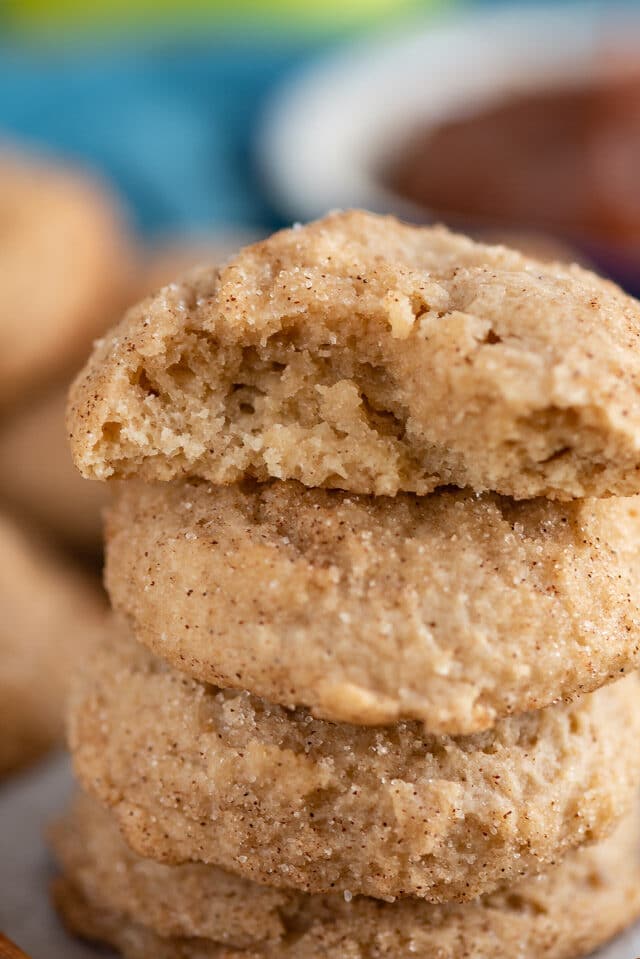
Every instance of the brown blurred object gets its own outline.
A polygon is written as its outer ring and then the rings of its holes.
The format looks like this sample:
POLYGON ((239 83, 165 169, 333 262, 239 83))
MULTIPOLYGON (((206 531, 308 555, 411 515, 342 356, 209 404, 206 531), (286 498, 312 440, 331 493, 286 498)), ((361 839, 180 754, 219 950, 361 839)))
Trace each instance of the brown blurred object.
POLYGON ((103 595, 94 579, 72 566, 38 539, 27 533, 8 516, 0 514, 0 605, 2 609, 2 622, 0 626, 0 776, 29 764, 62 738, 64 702, 72 669, 88 655, 104 621, 106 605, 103 595))
POLYGON ((29 959, 29 956, 0 932, 0 959, 29 959))
POLYGON ((636 62, 625 72, 623 63, 619 68, 616 81, 602 86, 595 97, 593 119, 594 129, 586 160, 588 171, 592 176, 595 193, 594 203, 597 207, 600 218, 597 222, 604 237, 636 251, 640 263, 640 191, 637 184, 640 171, 640 68, 636 62))
POLYGON ((399 150, 396 159, 383 174, 387 183, 399 194, 453 225, 476 222, 499 230, 502 226, 539 229, 553 234, 636 251, 640 264, 640 193, 636 185, 640 163, 640 71, 636 69, 614 71, 581 86, 551 88, 521 93, 429 128, 416 130, 399 150))
POLYGON ((133 274, 132 247, 118 203, 103 184, 81 171, 5 148, 0 150, 0 407, 4 410, 41 388, 43 384, 73 368, 86 352, 93 338, 120 309, 133 274))
MULTIPOLYGON (((109 496, 108 484, 87 481, 82 478, 73 465, 68 447, 64 418, 68 385, 66 381, 56 385, 0 423, 0 496, 16 510, 66 546, 86 556, 99 554, 102 535, 101 511, 109 496)), ((245 237, 238 236, 206 239, 177 240, 158 247, 139 259, 141 265, 128 291, 127 305, 134 303, 200 262, 221 261, 232 254, 245 237)), ((115 323, 120 317, 114 314, 108 320, 115 323)))

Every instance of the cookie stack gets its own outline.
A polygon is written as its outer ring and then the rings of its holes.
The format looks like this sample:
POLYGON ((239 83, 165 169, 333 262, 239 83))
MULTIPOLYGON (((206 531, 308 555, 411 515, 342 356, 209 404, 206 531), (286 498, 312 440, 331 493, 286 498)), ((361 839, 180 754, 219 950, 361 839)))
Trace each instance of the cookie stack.
POLYGON ((638 546, 640 524, 640 305, 608 283, 577 267, 541 264, 501 247, 479 245, 439 228, 419 229, 363 213, 346 213, 282 233, 243 251, 223 270, 200 270, 143 302, 100 344, 72 390, 69 427, 76 462, 87 477, 123 479, 108 518, 106 581, 115 611, 113 633, 85 670, 70 706, 70 744, 83 793, 53 836, 62 871, 55 896, 66 923, 83 935, 110 943, 131 959, 190 957, 336 959, 569 957, 587 952, 640 914, 637 795, 640 779, 638 683, 635 674, 611 683, 640 665, 638 546))

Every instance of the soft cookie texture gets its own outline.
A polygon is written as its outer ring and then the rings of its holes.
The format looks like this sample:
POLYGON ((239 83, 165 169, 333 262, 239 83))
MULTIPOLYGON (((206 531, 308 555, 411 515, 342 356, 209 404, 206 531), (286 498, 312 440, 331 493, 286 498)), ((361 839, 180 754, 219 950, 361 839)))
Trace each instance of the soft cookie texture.
POLYGON ((542 495, 559 499, 640 491, 640 305, 610 283, 577 266, 541 263, 504 248, 482 245, 439 228, 418 228, 366 213, 349 212, 280 233, 239 253, 225 268, 200 271, 135 307, 96 350, 72 389, 68 422, 76 464, 88 477, 135 476, 149 480, 195 475, 219 483, 232 483, 243 477, 297 479, 309 486, 337 487, 360 493, 393 494, 401 490, 426 493, 443 484, 494 490, 520 498, 542 495))
POLYGON ((316 716, 360 724, 388 723, 401 718, 420 719, 428 732, 462 734, 487 728, 503 715, 538 708, 596 687, 639 665, 640 630, 639 585, 640 499, 636 497, 555 503, 544 500, 517 502, 497 495, 448 490, 421 497, 399 493, 394 499, 308 489, 293 481, 215 488, 201 480, 165 484, 123 483, 108 515, 106 582, 114 605, 126 615, 137 638, 178 667, 200 679, 226 687, 245 688, 275 703, 307 706, 316 716))
POLYGON ((89 577, 64 563, 61 559, 30 538, 6 516, 0 515, 0 606, 2 613, 0 628, 0 775, 14 770, 33 760, 62 738, 64 705, 71 669, 88 654, 104 619, 104 603, 97 587, 89 577))
POLYGON ((131 845, 144 855, 169 862, 193 860, 221 865, 258 882, 316 892, 342 890, 385 898, 410 895, 435 901, 470 898, 552 862, 572 848, 603 837, 628 810, 640 780, 638 681, 634 675, 575 701, 500 721, 491 731, 466 738, 426 737, 418 724, 402 723, 389 727, 359 727, 313 719, 307 711, 288 711, 244 692, 226 691, 202 684, 174 670, 126 635, 114 634, 94 656, 72 697, 69 721, 70 744, 76 771, 85 788, 113 809, 131 845))
POLYGON ((576 852, 543 875, 462 905, 437 906, 412 899, 388 903, 357 897, 310 895, 261 887, 216 868, 202 865, 166 866, 140 859, 125 846, 110 816, 83 798, 57 827, 51 840, 64 876, 54 886, 55 902, 71 930, 114 946, 128 959, 385 959, 414 956, 420 959, 567 959, 588 953, 630 923, 640 912, 639 831, 637 814, 627 819, 607 841, 576 852))
POLYGON ((131 245, 116 203, 103 186, 83 173, 43 160, 0 148, 0 407, 6 408, 22 394, 42 385, 42 380, 67 371, 83 359, 93 339, 125 304, 131 278, 131 245))

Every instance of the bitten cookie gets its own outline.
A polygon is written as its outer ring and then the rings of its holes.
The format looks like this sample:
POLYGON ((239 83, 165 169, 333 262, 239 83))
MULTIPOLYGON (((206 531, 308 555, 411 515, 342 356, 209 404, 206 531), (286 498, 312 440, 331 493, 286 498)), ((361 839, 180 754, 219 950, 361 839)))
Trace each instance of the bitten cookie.
POLYGON ((638 682, 635 674, 576 701, 501 721, 491 731, 466 738, 428 737, 416 723, 374 728, 318 721, 302 710, 289 711, 242 692, 226 691, 202 684, 174 670, 126 635, 114 634, 92 658, 70 701, 69 738, 76 772, 86 789, 112 808, 131 845, 144 855, 169 862, 202 861, 222 866, 262 883, 317 892, 342 890, 385 898, 409 895, 431 900, 468 899, 552 862, 573 847, 604 837, 631 805, 640 781, 638 682))
POLYGON ((103 810, 81 797, 68 817, 57 825, 52 838, 56 855, 64 875, 53 887, 56 904, 69 928, 88 938, 102 940, 118 948, 127 959, 285 959, 392 959, 411 954, 421 959, 565 959, 589 952, 629 924, 640 912, 640 865, 637 852, 640 839, 637 814, 627 819, 608 840, 575 853, 543 875, 463 905, 436 906, 411 899, 388 903, 357 897, 321 896, 267 889, 216 868, 202 865, 166 866, 137 858, 120 839, 116 825, 103 810))
POLYGON ((38 543, 30 540, 7 516, 0 516, 0 606, 2 613, 0 628, 0 775, 11 771, 33 760, 61 738, 64 706, 70 671, 93 647, 95 634, 103 622, 104 604, 99 591, 91 579, 68 565, 38 543))
POLYGON ((362 493, 428 492, 445 483, 526 498, 541 495, 559 499, 640 491, 640 305, 612 284, 579 267, 540 263, 502 247, 485 246, 438 228, 419 228, 370 214, 351 211, 281 233, 243 251, 224 268, 200 271, 135 307, 96 350, 71 392, 69 426, 76 464, 88 477, 135 476, 149 480, 195 475, 219 483, 234 483, 244 476, 301 480, 307 486, 335 487, 362 493))
POLYGON ((335 721, 374 724, 405 718, 422 720, 428 732, 460 734, 487 728, 503 715, 542 707, 558 699, 592 689, 640 665, 639 498, 580 501, 562 504, 542 500, 518 502, 496 495, 447 490, 423 498, 403 493, 394 498, 359 496, 333 491, 308 489, 294 482, 212 488, 208 483, 190 482, 150 485, 123 483, 108 516, 106 581, 114 606, 126 614, 137 637, 159 654, 195 677, 226 687, 246 688, 274 703, 306 706, 315 714, 335 721))
POLYGON ((34 157, 0 150, 0 408, 14 403, 18 396, 80 363, 93 339, 125 304, 130 285, 132 265, 131 246, 116 203, 102 185, 76 170, 34 157))

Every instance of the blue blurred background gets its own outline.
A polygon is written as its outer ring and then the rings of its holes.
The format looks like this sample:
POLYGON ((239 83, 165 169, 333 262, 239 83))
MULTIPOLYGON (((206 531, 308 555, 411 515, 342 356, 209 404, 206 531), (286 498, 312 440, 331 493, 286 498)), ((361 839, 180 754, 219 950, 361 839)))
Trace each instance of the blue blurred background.
POLYGON ((125 198, 141 231, 148 235, 242 225, 268 229, 283 223, 282 214, 273 207, 255 166, 254 135, 270 95, 310 63, 359 36, 428 13, 437 4, 402 0, 363 0, 350 4, 333 2, 135 3, 10 2, 3 9, 0 61, 0 133, 86 163, 107 174, 125 198))
POLYGON ((296 42, 247 41, 236 37, 212 37, 203 42, 122 40, 98 43, 92 38, 61 50, 57 44, 49 44, 43 49, 23 44, 5 46, 0 63, 0 130, 30 144, 43 145, 71 159, 85 161, 108 175, 126 198, 140 229, 148 233, 239 224, 271 226, 276 218, 254 173, 253 134, 268 92, 317 51, 317 44, 306 38, 296 42))
MULTIPOLYGON (((431 26, 450 19, 462 24, 478 10, 504 9, 507 15, 537 7, 552 12, 558 4, 467 2, 447 0, 307 0, 95 0, 91 5, 77 0, 5 0, 0 21, 0 139, 16 140, 97 170, 109 179, 123 197, 137 231, 144 239, 247 228, 256 235, 324 209, 295 200, 286 203, 265 177, 259 145, 265 114, 277 95, 291 87, 317 64, 371 43, 373 61, 380 58, 380 40, 426 36, 431 26)), ((610 216, 615 192, 611 187, 612 172, 627 189, 630 165, 640 164, 640 83, 636 83, 634 97, 588 107, 600 124, 603 116, 618 117, 626 110, 633 128, 621 153, 620 121, 609 130, 604 147, 599 143, 581 145, 592 181, 584 184, 610 216)), ((611 249, 610 236, 601 248, 599 236, 590 235, 585 245, 587 259, 633 288, 640 241, 634 233, 630 281, 628 250, 611 249)), ((606 0, 575 3, 575 35, 580 38, 586 11, 599 8, 604 32, 615 6, 606 0)), ((337 205, 378 203, 349 189, 336 192, 337 205)), ((640 41, 625 54, 631 64, 640 65, 640 41)), ((563 145, 556 144, 556 155, 547 163, 563 163, 563 145)), ((540 80, 544 83, 546 50, 540 49, 540 80)), ((557 190, 562 195, 573 188, 571 175, 557 190)), ((382 204, 403 214, 405 206, 395 202, 382 204)), ((623 6, 640 13, 640 3, 631 0, 623 6)), ((616 218, 627 204, 616 197, 616 218)), ((496 54, 504 58, 501 41, 496 41, 496 54)), ((459 70, 473 70, 462 57, 459 70)), ((429 98, 428 79, 422 92, 426 103, 429 98)), ((448 220, 446 208, 436 218, 448 220)), ((530 223, 515 223, 528 231, 530 223)), ((456 49, 448 51, 455 64, 456 49)), ((488 188, 478 180, 478 191, 488 188)), ((550 208, 559 197, 549 197, 550 208)))

